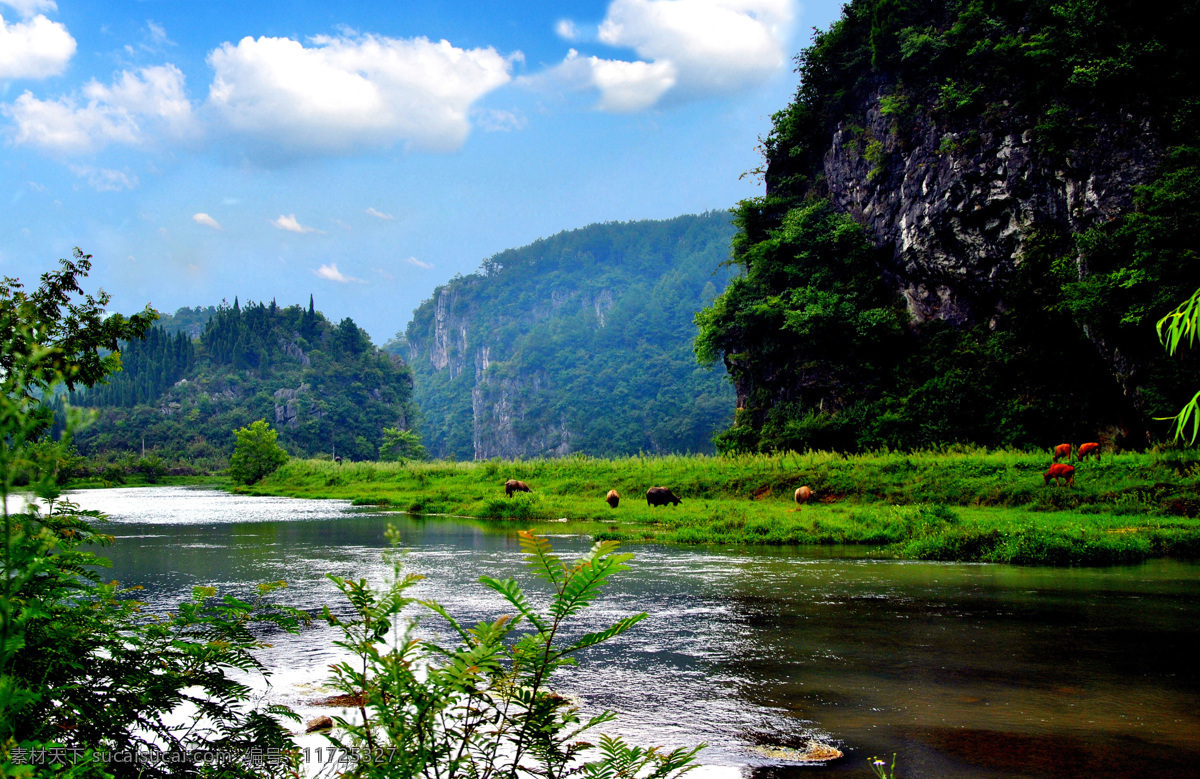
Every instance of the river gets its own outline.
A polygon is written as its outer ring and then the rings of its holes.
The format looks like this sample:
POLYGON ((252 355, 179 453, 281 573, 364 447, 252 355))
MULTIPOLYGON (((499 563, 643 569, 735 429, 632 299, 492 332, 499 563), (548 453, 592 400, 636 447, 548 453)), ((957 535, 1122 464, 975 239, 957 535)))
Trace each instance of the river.
MULTIPOLYGON (((638 743, 688 747, 705 741, 702 776, 750 776, 760 779, 817 773, 868 775, 868 757, 897 755, 897 774, 908 777, 1200 776, 1200 565, 1169 560, 1102 570, 852 560, 836 549, 702 548, 633 545, 632 570, 617 577, 588 618, 590 628, 642 610, 650 616, 624 636, 590 651, 578 668, 555 678, 555 688, 577 697, 588 712, 611 707, 619 718, 603 728, 638 743), (772 760, 759 747, 802 745, 813 737, 844 749, 846 757, 819 767, 772 760)), ((405 569, 426 575, 418 594, 441 601, 460 621, 471 623, 512 611, 476 581, 481 574, 516 577, 533 591, 537 586, 522 566, 514 527, 510 532, 451 518, 420 518, 351 507, 346 502, 236 496, 208 489, 159 487, 79 491, 71 498, 108 514, 116 545, 102 552, 114 561, 112 576, 125 585, 141 585, 152 610, 168 610, 200 583, 245 596, 257 582, 287 580, 281 599, 301 609, 347 611, 326 572, 385 584, 391 570, 381 560, 386 525, 397 525, 407 551, 405 569)), ((270 696, 309 717, 331 712, 313 704, 330 693, 319 683, 338 654, 330 627, 320 625, 277 641, 262 657, 275 672, 270 696)), ((589 539, 565 534, 552 540, 568 558, 588 549, 589 539)), ((437 633, 436 619, 428 618, 424 628, 437 633)))

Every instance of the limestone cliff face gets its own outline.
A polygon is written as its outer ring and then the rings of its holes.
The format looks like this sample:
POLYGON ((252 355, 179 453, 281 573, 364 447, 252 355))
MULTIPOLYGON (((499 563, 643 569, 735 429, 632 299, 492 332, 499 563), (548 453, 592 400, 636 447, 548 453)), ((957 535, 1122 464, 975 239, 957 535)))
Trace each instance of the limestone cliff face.
MULTIPOLYGON (((452 284, 438 290, 433 301, 432 331, 409 338, 407 359, 410 364, 442 373, 451 381, 469 383, 473 455, 474 459, 560 457, 571 453, 574 434, 564 417, 548 419, 539 404, 543 395, 555 391, 555 386, 546 371, 503 370, 514 354, 480 331, 478 319, 487 315, 460 297, 460 288, 452 284), (495 364, 499 370, 488 371, 495 364)), ((595 314, 595 327, 604 327, 605 314, 613 305, 613 292, 606 288, 591 290, 549 288, 539 292, 526 310, 525 326, 556 317, 582 312, 595 314)))
POLYGON ((734 396, 720 371, 698 371, 692 351, 693 315, 725 285, 732 272, 723 267, 733 229, 728 212, 714 212, 662 221, 599 224, 559 234, 487 259, 478 273, 456 278, 440 288, 416 311, 402 341, 394 345, 414 371, 415 398, 422 410, 421 435, 432 456, 482 459, 560 457, 579 452, 608 456, 653 452, 712 451, 711 434, 729 421, 734 396))
POLYGON ((838 126, 823 157, 823 170, 833 203, 855 217, 892 258, 890 271, 916 322, 937 318, 955 323, 982 322, 1003 311, 1003 288, 1021 262, 1032 233, 1048 228, 1075 235, 1130 210, 1135 188, 1149 179, 1160 151, 1150 120, 1129 114, 1076 114, 1071 121, 1091 130, 1064 155, 1046 153, 1034 138, 1039 117, 1011 114, 970 124, 940 121, 920 113, 902 130, 881 109, 881 93, 876 92, 864 108, 865 128, 838 126), (866 150, 871 141, 880 144, 870 156, 866 150))

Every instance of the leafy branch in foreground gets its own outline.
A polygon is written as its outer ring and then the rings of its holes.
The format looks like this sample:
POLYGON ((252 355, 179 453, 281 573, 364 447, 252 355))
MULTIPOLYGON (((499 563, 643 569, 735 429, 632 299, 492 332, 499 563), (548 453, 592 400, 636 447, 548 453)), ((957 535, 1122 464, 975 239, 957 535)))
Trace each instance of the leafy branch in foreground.
POLYGON ((354 609, 355 617, 345 621, 326 611, 325 619, 342 630, 343 640, 337 643, 355 657, 334 667, 334 687, 357 702, 361 721, 337 720, 341 732, 326 736, 337 746, 360 758, 345 775, 359 777, 421 776, 432 779, 526 777, 557 779, 581 774, 598 779, 673 779, 692 769, 699 748, 669 750, 633 747, 618 738, 601 737, 598 748, 581 737, 588 731, 615 718, 609 710, 584 719, 576 704, 548 689, 546 683, 555 669, 575 664, 574 653, 619 635, 647 616, 643 613, 627 617, 606 628, 565 642, 557 641, 565 626, 596 599, 611 576, 626 569, 632 555, 616 553, 617 542, 597 542, 586 555, 569 565, 555 555, 548 540, 523 531, 519 538, 527 565, 552 588, 551 602, 545 610, 535 608, 515 580, 482 576, 479 582, 500 594, 517 612, 467 628, 460 624, 437 602, 412 599, 405 592, 423 577, 414 574, 402 575, 399 556, 389 552, 394 578, 387 589, 377 593, 364 579, 356 582, 330 576, 354 609), (424 606, 445 619, 459 639, 453 648, 414 636, 414 621, 401 613, 414 604, 424 606), (384 645, 391 632, 392 646, 384 645))
MULTIPOLYGON (((1200 334, 1200 288, 1189 299, 1158 321, 1156 325, 1160 340, 1170 355, 1174 356, 1182 343, 1191 348, 1200 334)), ((1156 418, 1162 421, 1173 420, 1175 424, 1173 436, 1177 440, 1183 438, 1190 422, 1192 427, 1188 443, 1195 443, 1197 437, 1200 433, 1200 390, 1182 408, 1174 417, 1156 418)))

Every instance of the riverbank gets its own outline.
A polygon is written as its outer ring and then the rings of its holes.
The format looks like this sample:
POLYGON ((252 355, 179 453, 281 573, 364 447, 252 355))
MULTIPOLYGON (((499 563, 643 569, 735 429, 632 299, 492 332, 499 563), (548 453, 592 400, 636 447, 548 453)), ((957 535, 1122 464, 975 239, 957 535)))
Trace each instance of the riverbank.
POLYGON ((1106 455, 1102 461, 1078 462, 1074 487, 1045 485, 1042 476, 1051 461, 1048 453, 965 449, 951 451, 850 455, 819 453, 718 457, 697 456, 637 457, 613 460, 573 457, 553 460, 407 463, 342 463, 294 459, 246 493, 351 500, 362 505, 390 506, 416 514, 447 514, 530 524, 560 519, 603 524, 595 535, 629 542, 648 541, 694 544, 861 544, 865 556, 1050 565, 1101 565, 1131 563, 1154 557, 1200 558, 1200 458, 1192 451, 1106 455), (647 507, 644 493, 650 486, 667 486, 683 499, 679 506, 647 507), (534 492, 505 497, 503 485, 508 478, 526 481, 534 492), (810 503, 797 510, 792 495, 799 485, 809 485, 816 493, 810 503), (621 506, 612 510, 603 500, 609 488, 622 494, 621 506))

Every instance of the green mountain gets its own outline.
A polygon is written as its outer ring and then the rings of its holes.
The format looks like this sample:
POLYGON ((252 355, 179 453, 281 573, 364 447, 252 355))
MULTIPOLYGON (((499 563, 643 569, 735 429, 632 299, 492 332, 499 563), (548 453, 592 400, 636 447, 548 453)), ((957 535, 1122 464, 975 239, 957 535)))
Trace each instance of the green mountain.
POLYGON ((732 273, 724 267, 733 230, 727 211, 660 221, 598 224, 560 234, 488 258, 479 271, 441 286, 415 311, 411 324, 387 347, 402 354, 414 371, 415 399, 423 414, 420 432, 432 455, 469 459, 558 456, 579 452, 594 456, 712 451, 711 434, 729 424, 735 396, 723 372, 698 367, 692 349, 695 312, 715 299, 732 273))
POLYGON ((956 442, 1027 446, 1096 440, 1140 449, 1168 431, 1156 417, 1171 416, 1197 390, 1200 360, 1169 358, 1156 339, 1155 322, 1200 287, 1200 49, 1195 40, 1200 4, 1088 0, 851 0, 833 27, 819 33, 798 59, 800 85, 793 102, 777 114, 764 145, 766 194, 737 205, 733 260, 742 272, 699 317, 698 353, 705 362, 725 364, 736 386, 740 412, 718 446, 730 450, 910 448, 956 442))
POLYGON ((105 384, 70 395, 71 404, 97 409, 97 421, 74 436, 81 455, 139 451, 142 444, 164 455, 220 468, 234 445, 233 430, 263 418, 279 430, 279 442, 293 455, 310 456, 323 452, 354 459, 375 459, 386 427, 407 429, 413 416, 411 372, 399 358, 374 347, 366 334, 349 317, 335 325, 310 306, 279 307, 273 302, 240 305, 236 299, 233 306, 187 309, 161 317, 169 330, 155 325, 143 340, 120 344, 123 370, 105 384), (194 341, 189 335, 205 313, 209 315, 194 341))

